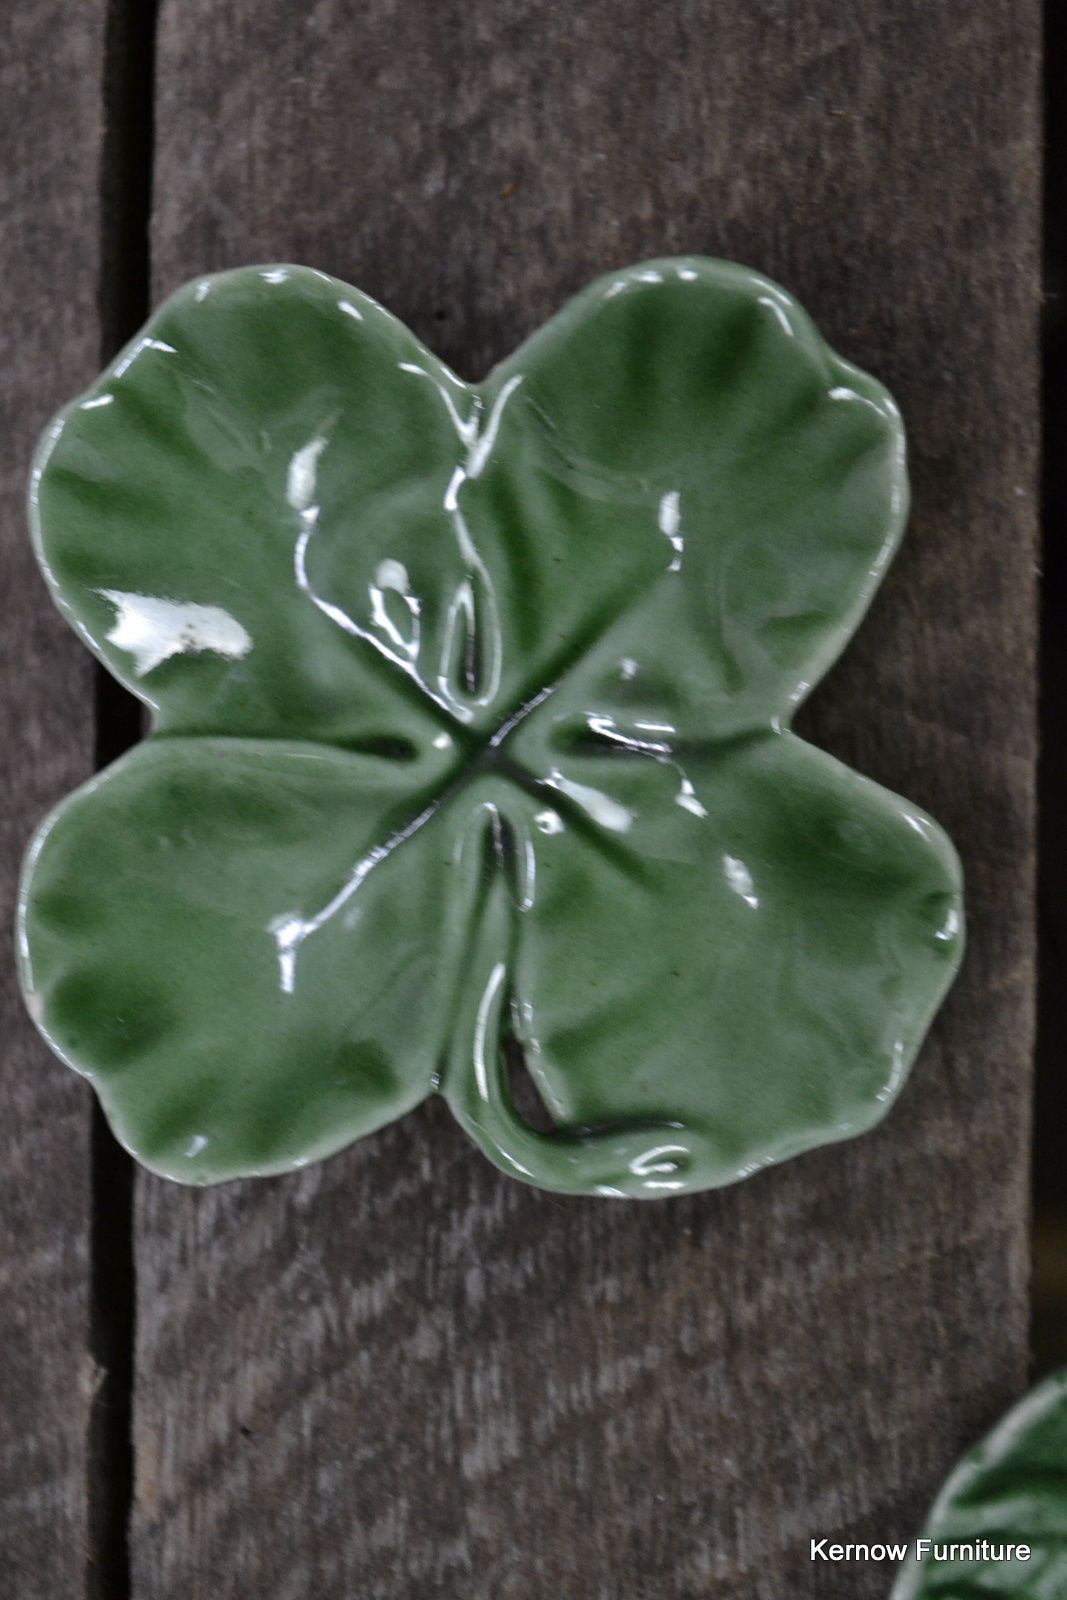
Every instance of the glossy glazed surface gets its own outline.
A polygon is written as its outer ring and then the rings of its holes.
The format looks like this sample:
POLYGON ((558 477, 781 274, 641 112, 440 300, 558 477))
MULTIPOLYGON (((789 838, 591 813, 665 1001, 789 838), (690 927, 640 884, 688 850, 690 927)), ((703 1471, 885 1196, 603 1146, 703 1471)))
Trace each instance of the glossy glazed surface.
POLYGON ((460 381, 378 304, 308 268, 249 268, 188 284, 46 435, 33 481, 34 536, 57 602, 92 650, 153 709, 153 736, 61 805, 40 831, 28 858, 20 933, 27 1002, 57 1052, 92 1079, 118 1135, 151 1169, 191 1183, 284 1170, 328 1154, 440 1090, 480 1148, 507 1172, 550 1189, 651 1198, 709 1187, 873 1124, 892 1102, 960 959, 960 877, 953 849, 929 817, 794 737, 789 718, 856 627, 899 538, 907 505, 899 412, 881 386, 831 353, 791 297, 755 273, 717 261, 651 262, 595 283, 475 388, 460 381), (514 1110, 504 1055, 508 1036, 520 1046, 556 1130, 537 1133, 514 1110))
POLYGON ((1067 1593, 1067 1370, 1047 1379, 1010 1412, 984 1441, 966 1455, 945 1484, 919 1537, 942 1547, 988 1544, 991 1558, 1000 1548, 1003 1559, 935 1559, 936 1551, 926 1551, 921 1561, 913 1553, 892 1590, 892 1600, 963 1600, 984 1595, 993 1600, 1058 1600, 1067 1593), (1002 1554, 1008 1544, 1030 1546, 1029 1559, 1002 1554))

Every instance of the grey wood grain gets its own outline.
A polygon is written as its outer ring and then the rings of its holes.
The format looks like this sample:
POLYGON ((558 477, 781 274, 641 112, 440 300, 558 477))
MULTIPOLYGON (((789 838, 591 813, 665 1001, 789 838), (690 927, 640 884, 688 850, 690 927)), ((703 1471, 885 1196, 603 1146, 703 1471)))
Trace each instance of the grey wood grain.
POLYGON ((596 272, 653 254, 687 250, 732 256, 776 275, 803 299, 835 345, 894 387, 912 429, 916 498, 911 537, 860 637, 809 712, 808 732, 853 764, 929 807, 958 839, 968 875, 972 934, 966 968, 899 1106, 881 1130, 716 1194, 646 1207, 554 1198, 521 1189, 489 1169, 434 1106, 319 1168, 294 1177, 191 1194, 146 1177, 139 1186, 138 1494, 133 1527, 135 1596, 495 1600, 827 1600, 885 1595, 887 1570, 811 1566, 810 1536, 905 1537, 952 1459, 1023 1386, 1026 1365, 1027 1149, 1031 1031, 1037 74, 1036 0, 808 0, 614 0, 562 6, 542 0, 308 0, 164 0, 161 18, 154 253, 157 293, 198 272, 256 260, 305 260, 355 282, 387 303, 464 374, 479 375, 596 272))
MULTIPOLYGON (((103 4, 86 0, 74 12, 58 0, 10 8, 0 71, 0 144, 3 166, 0 212, 4 270, 0 271, 0 529, 0 680, 3 750, 0 794, 0 921, 10 941, 18 864, 31 828, 48 808, 93 770, 92 662, 50 605, 26 536, 25 500, 31 452, 51 413, 91 378, 99 360, 99 184, 102 143, 103 4)), ((87 1428, 96 1375, 89 1353, 90 1092, 38 1041, 17 994, 8 941, 0 970, 0 1094, 3 1106, 3 1153, 0 1159, 0 1569, 5 1593, 22 1600, 54 1600, 86 1593, 87 1428)))

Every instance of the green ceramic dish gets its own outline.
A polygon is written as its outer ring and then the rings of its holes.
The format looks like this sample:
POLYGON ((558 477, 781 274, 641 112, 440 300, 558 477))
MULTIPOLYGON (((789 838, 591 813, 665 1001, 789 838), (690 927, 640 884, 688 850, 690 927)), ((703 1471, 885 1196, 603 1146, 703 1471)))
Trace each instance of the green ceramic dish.
POLYGON ((152 1170, 193 1184, 286 1170, 325 1156, 441 1091, 470 1137, 506 1172, 553 1190, 653 1198, 722 1184, 878 1121, 896 1096, 961 954, 960 874, 952 847, 929 817, 793 736, 789 719, 856 628, 901 534, 907 502, 902 423, 884 388, 830 352, 796 302, 760 275, 719 261, 653 261, 595 283, 475 388, 461 381, 374 301, 322 273, 295 267, 247 268, 188 284, 45 436, 35 471, 31 513, 40 560, 58 605, 88 645, 152 710, 152 736, 59 806, 29 850, 19 936, 28 1006, 57 1053, 93 1081, 119 1138, 152 1170), (555 1127, 535 1132, 515 1110, 505 1063, 507 1038, 521 1049, 555 1127))
POLYGON ((1004 1418, 991 1434, 962 1460, 945 1485, 910 1556, 893 1589, 892 1600, 1061 1600, 1067 1593, 1067 1371, 1046 1380, 1004 1418))

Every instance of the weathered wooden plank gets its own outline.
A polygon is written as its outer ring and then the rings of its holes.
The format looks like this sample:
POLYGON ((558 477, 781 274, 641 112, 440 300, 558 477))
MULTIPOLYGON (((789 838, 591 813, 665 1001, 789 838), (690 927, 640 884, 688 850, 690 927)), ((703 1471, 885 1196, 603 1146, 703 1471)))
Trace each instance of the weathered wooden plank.
POLYGON ((302 1176, 191 1194, 146 1178, 139 1189, 136 1596, 482 1596, 505 1600, 883 1596, 885 1571, 812 1567, 810 1535, 903 1536, 955 1454, 1022 1387, 1025 1366, 1026 1166, 1031 1022, 1037 5, 1032 1, 693 0, 665 5, 435 0, 289 6, 282 0, 165 0, 161 22, 154 253, 159 293, 196 272, 253 260, 304 260, 352 280, 382 299, 465 374, 478 374, 599 270, 682 249, 733 256, 778 276, 799 294, 838 347, 892 384, 912 426, 916 496, 912 537, 858 642, 819 697, 808 730, 852 763, 931 808, 959 841, 969 877, 972 932, 967 967, 899 1107, 882 1130, 718 1194, 646 1207, 560 1200, 520 1189, 488 1169, 435 1108, 302 1176))
MULTIPOLYGON (((4 759, 0 811, 0 921, 11 929, 18 863, 31 828, 50 805, 93 771, 93 663, 50 606, 30 550, 23 510, 32 448, 50 413, 91 377, 99 362, 100 174, 103 143, 104 4, 88 0, 73 11, 58 0, 12 7, 0 70, 0 145, 5 153, 0 225, 5 243, 0 289, 0 324, 6 335, 0 374, 0 542, 4 579, 0 601, 0 673, 4 759)), ((0 1177, 0 1559, 5 1591, 26 1600, 85 1594, 87 1571, 87 1432, 95 1377, 89 1343, 90 1092, 50 1055, 24 1015, 9 957, 0 964, 0 1073, 5 1135, 0 1177)))

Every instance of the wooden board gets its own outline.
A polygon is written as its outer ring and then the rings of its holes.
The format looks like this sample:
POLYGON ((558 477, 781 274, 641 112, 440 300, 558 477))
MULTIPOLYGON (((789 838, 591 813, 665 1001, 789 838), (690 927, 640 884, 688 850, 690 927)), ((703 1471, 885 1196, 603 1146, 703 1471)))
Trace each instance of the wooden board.
POLYGON ((865 1600, 888 1590, 884 1569, 813 1567, 810 1537, 905 1538, 952 1459, 1023 1386, 1026 1374, 1027 1150, 1031 1030, 1037 68, 1036 0, 808 0, 549 3, 545 0, 313 0, 165 0, 160 21, 154 263, 157 296, 195 273, 255 260, 304 260, 376 294, 467 376, 480 374, 596 272, 652 254, 689 250, 732 256, 776 275, 802 298, 836 346, 894 387, 912 429, 916 497, 912 536, 861 636, 808 715, 808 731, 851 763, 929 807, 958 839, 968 872, 972 934, 967 966, 899 1107, 880 1131, 712 1195, 646 1207, 554 1198, 520 1188, 489 1169, 434 1106, 314 1171, 195 1194, 139 1180, 134 1594, 142 1600, 470 1597, 486 1600, 865 1600))
MULTIPOLYGON (((25 500, 32 449, 50 414, 93 376, 100 357, 100 176, 104 137, 102 82, 105 7, 96 0, 85 0, 73 11, 58 0, 13 7, 0 70, 0 146, 4 153, 0 319, 4 349, 0 370, 0 545, 3 575, 0 623, 3 771, 0 783, 0 924, 12 928, 17 867, 32 827, 47 808, 93 771, 93 663, 48 602, 26 535, 25 500)), ((75 1600, 86 1593, 92 1551, 88 1535, 87 1456, 93 1395, 98 1391, 90 1315, 91 1094, 42 1046, 23 1012, 7 945, 0 967, 0 1093, 3 1102, 4 1150, 0 1175, 0 1563, 4 1592, 23 1600, 75 1600)))

